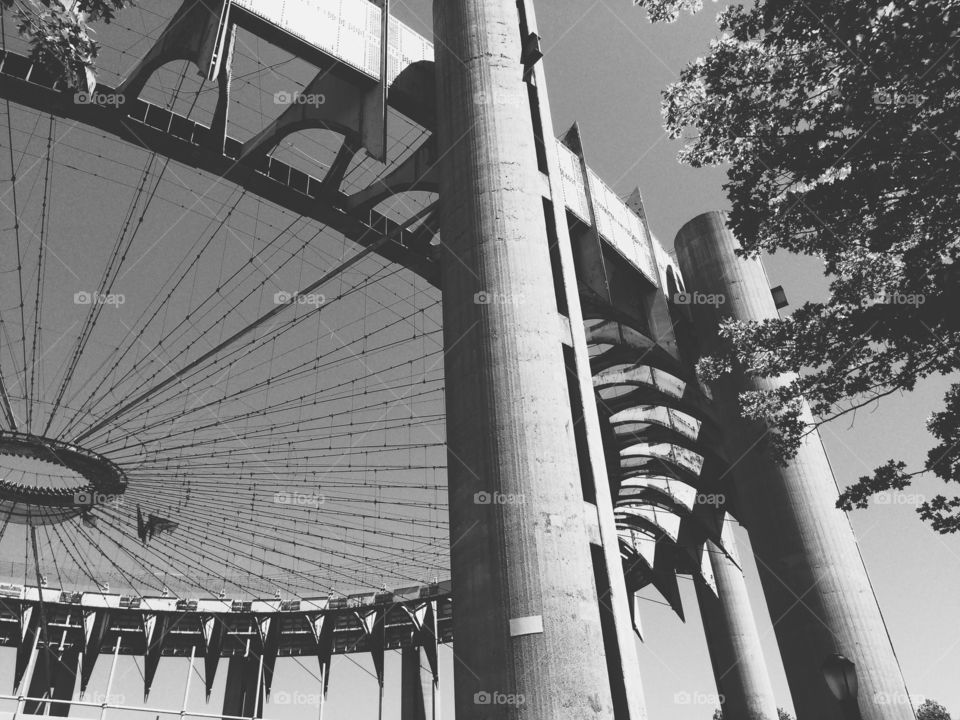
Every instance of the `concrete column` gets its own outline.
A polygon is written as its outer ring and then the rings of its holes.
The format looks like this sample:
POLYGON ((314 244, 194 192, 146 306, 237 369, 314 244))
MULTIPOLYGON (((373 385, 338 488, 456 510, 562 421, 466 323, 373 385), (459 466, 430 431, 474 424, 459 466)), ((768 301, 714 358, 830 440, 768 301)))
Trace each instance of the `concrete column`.
POLYGON ((224 715, 254 718, 262 718, 264 699, 260 658, 255 653, 244 656, 236 656, 229 659, 226 683, 224 692, 223 709, 224 715))
POLYGON ((432 673, 424 670, 426 660, 423 656, 422 649, 416 646, 407 646, 402 649, 401 656, 401 720, 433 720, 434 705, 433 700, 433 680, 432 673))
MULTIPOLYGON (((743 574, 734 562, 709 540, 707 545, 718 596, 700 582, 696 583, 697 595, 718 691, 723 696, 722 709, 726 718, 745 720, 778 720, 777 708, 743 574)), ((726 543, 730 550, 731 535, 726 543)))
MULTIPOLYGON (((837 651, 855 662, 859 680, 859 704, 864 720, 912 720, 914 716, 901 673, 851 527, 845 514, 834 506, 840 493, 817 432, 807 436, 794 459, 783 468, 755 448, 762 430, 738 417, 735 393, 741 390, 776 388, 790 378, 756 380, 737 376, 731 382, 718 384, 714 392, 731 429, 727 436, 729 457, 740 458, 734 467, 739 518, 749 531, 799 720, 843 720, 842 710, 826 686, 820 667, 830 654, 837 651)), ((726 227, 722 214, 714 212, 696 217, 678 232, 675 248, 689 290, 725 295, 725 302, 715 310, 709 305, 693 307, 701 351, 708 353, 715 346, 718 317, 751 320, 777 317, 777 313, 762 266, 758 261, 745 261, 735 256, 738 243, 726 227)))
POLYGON ((442 185, 441 236, 452 583, 455 600, 455 699, 457 720, 611 718, 613 714, 565 374, 560 318, 557 309, 527 90, 522 80, 520 31, 516 0, 446 0, 434 3, 439 145, 442 185))
MULTIPOLYGON (((599 417, 580 300, 580 286, 563 196, 562 177, 558 148, 551 135, 554 126, 549 100, 544 63, 536 63, 531 77, 536 86, 539 114, 545 137, 544 149, 552 203, 553 223, 556 233, 556 252, 562 272, 568 311, 571 344, 578 377, 584 434, 590 463, 599 534, 602 552, 594 554, 594 570, 605 634, 604 647, 614 704, 616 720, 646 720, 647 713, 631 610, 631 598, 626 589, 616 525, 602 429, 599 417), (605 584, 606 590, 598 589, 605 584)), ((539 33, 533 0, 522 0, 528 32, 539 33)))

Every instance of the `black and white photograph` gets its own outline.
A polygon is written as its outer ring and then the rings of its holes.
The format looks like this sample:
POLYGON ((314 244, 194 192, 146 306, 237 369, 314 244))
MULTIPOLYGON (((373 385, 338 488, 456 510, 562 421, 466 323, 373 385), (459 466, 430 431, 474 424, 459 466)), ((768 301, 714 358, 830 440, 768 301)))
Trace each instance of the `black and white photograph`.
POLYGON ((50 716, 89 720, 960 720, 960 0, 0 0, 0 720, 50 716))

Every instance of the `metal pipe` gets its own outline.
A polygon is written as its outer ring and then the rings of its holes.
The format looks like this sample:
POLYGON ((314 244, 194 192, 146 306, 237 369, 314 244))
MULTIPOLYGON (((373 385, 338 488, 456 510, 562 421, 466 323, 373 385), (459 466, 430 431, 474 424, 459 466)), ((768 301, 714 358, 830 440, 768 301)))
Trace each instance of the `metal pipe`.
POLYGON ((106 691, 101 708, 100 720, 104 720, 107 708, 118 658, 121 641, 121 635, 118 633, 111 665, 111 668, 108 677, 106 691))
POLYGON ((196 647, 194 644, 191 648, 191 652, 190 659, 185 686, 181 711, 180 715, 182 717, 186 714, 186 709, 193 671, 193 665, 195 657, 196 647))

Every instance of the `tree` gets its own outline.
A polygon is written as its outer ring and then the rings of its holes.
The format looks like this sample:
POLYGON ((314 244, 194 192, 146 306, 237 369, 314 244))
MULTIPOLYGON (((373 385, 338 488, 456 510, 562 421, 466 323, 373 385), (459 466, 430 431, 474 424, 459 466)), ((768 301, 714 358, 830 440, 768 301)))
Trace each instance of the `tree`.
MULTIPOLYGON (((703 380, 715 380, 737 368, 757 378, 796 373, 789 385, 777 391, 741 393, 741 410, 746 417, 768 423, 768 448, 781 463, 792 456, 806 432, 894 393, 911 390, 922 378, 950 375, 960 369, 960 160, 960 67, 957 38, 960 23, 960 0, 755 0, 753 6, 733 5, 718 15, 721 37, 713 41, 706 56, 689 64, 663 94, 663 111, 669 135, 686 141, 679 158, 694 167, 728 164, 725 189, 732 208, 728 219, 747 256, 783 250, 821 258, 831 285, 826 302, 807 302, 786 318, 753 323, 726 322, 720 329, 725 348, 697 365, 703 380), (801 398, 806 398, 814 417, 805 416, 801 398)), ((960 383, 953 384, 927 426, 937 442, 919 468, 893 458, 846 490, 838 503, 841 508, 866 507, 872 494, 907 487, 918 474, 932 473, 947 483, 960 482, 960 383)), ((942 534, 960 531, 960 497, 939 495, 919 506, 918 513, 942 534)), ((697 12, 697 0, 638 0, 654 20, 674 20, 682 10, 697 12)))
POLYGON ((0 0, 0 5, 4 11, 12 8, 21 35, 29 40, 32 49, 31 58, 54 77, 61 78, 70 88, 91 89, 95 84, 93 70, 100 46, 91 37, 87 22, 99 20, 110 23, 118 10, 133 4, 133 0, 0 0))
POLYGON ((933 700, 927 699, 917 708, 917 720, 951 720, 951 716, 943 705, 933 700))

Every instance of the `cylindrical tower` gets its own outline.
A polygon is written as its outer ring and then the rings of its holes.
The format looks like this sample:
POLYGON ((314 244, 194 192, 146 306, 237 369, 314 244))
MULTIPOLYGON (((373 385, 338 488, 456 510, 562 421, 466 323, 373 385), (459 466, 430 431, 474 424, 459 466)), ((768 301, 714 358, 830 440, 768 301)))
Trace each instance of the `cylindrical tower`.
MULTIPOLYGON (((837 506, 838 488, 818 433, 807 434, 794 459, 782 467, 757 449, 763 430, 739 417, 736 395, 740 390, 771 389, 788 382, 790 378, 758 379, 739 376, 713 389, 728 425, 727 444, 730 457, 735 459, 736 506, 740 519, 749 532, 799 720, 844 720, 842 709, 826 685, 821 667, 831 654, 840 653, 855 662, 859 681, 859 704, 864 720, 911 720, 915 714, 848 518, 837 506)), ((756 320, 778 317, 764 270, 758 260, 743 260, 735 254, 738 244, 718 211, 698 216, 686 224, 677 235, 675 246, 688 291, 723 296, 719 305, 693 305, 700 352, 707 355, 716 345, 718 323, 721 318, 756 320)))
MULTIPOLYGON (((777 708, 742 570, 719 548, 709 540, 707 544, 717 595, 702 583, 696 583, 697 594, 718 691, 723 696, 722 707, 725 717, 747 720, 778 720, 777 708)), ((731 532, 723 544, 728 552, 733 552, 735 542, 731 532)))
POLYGON ((446 0, 434 3, 437 91, 437 134, 442 184, 441 243, 452 582, 456 601, 453 630, 456 638, 455 691, 458 719, 531 718, 613 718, 613 710, 574 433, 558 306, 528 89, 524 76, 520 21, 516 0, 446 0))

